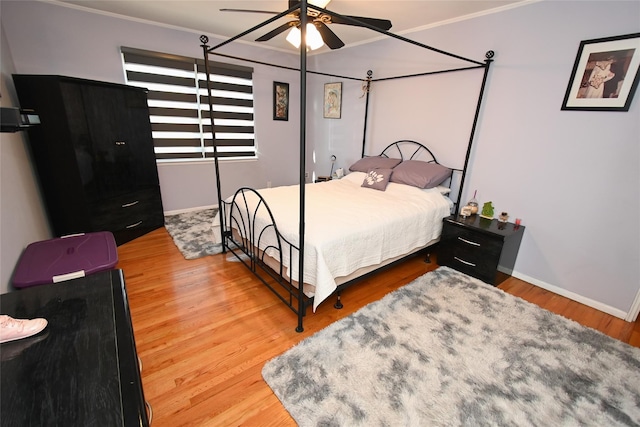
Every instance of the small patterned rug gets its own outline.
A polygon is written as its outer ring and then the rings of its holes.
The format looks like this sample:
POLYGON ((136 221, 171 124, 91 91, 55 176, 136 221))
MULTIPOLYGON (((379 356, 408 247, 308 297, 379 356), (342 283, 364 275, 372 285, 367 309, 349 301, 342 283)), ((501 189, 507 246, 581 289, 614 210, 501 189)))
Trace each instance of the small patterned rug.
POLYGON ((440 267, 318 332, 283 354, 267 362, 262 371, 263 377, 299 426, 638 426, 640 422, 640 350, 520 299, 449 268, 440 267))
POLYGON ((191 260, 210 255, 218 254, 222 252, 222 246, 220 242, 216 242, 213 230, 214 219, 218 210, 214 208, 196 211, 192 211, 174 215, 169 215, 165 216, 165 227, 173 239, 177 247, 183 255, 185 259, 191 260))

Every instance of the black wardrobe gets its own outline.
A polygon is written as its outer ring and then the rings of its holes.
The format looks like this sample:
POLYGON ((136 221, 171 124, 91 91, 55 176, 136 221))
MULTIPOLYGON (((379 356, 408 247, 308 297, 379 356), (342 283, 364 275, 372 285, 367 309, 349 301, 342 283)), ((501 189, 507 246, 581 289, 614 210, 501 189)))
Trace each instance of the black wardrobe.
POLYGON ((41 124, 30 128, 28 132, 31 155, 39 180, 53 233, 57 236, 98 231, 111 231, 119 245, 165 225, 145 90, 129 86, 60 76, 38 75, 13 75, 21 109, 32 109, 39 115, 41 124))

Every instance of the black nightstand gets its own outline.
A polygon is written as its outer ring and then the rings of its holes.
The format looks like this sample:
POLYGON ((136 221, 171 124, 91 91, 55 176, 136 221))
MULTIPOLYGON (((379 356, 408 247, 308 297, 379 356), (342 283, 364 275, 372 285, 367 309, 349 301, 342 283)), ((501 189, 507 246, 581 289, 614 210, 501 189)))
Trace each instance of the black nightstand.
POLYGON ((516 227, 513 223, 502 223, 495 219, 491 220, 482 218, 477 214, 466 218, 459 216, 451 216, 443 219, 443 229, 438 252, 438 264, 447 266, 496 286, 510 276, 513 270, 525 227, 521 226, 516 227))

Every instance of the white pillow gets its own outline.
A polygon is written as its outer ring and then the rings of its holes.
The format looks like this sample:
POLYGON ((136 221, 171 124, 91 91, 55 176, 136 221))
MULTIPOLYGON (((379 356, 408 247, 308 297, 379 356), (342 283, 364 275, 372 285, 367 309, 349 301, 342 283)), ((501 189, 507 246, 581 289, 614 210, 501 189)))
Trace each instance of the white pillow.
POLYGON ((426 189, 422 189, 422 191, 429 192, 434 192, 436 191, 443 195, 448 195, 451 191, 452 190, 448 187, 440 185, 438 185, 438 186, 426 189))
POLYGON ((361 185, 363 181, 367 174, 368 173, 360 172, 350 172, 343 177, 342 180, 344 180, 356 183, 359 185, 361 185))

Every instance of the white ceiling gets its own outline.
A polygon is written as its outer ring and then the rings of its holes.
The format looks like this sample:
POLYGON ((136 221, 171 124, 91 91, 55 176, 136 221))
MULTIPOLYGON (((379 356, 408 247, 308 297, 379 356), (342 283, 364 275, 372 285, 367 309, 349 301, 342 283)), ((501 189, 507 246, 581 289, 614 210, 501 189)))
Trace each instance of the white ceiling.
MULTIPOLYGON (((53 0, 52 3, 62 3, 84 9, 88 9, 183 28, 210 35, 218 35, 230 38, 274 16, 269 14, 258 13, 222 12, 222 8, 263 10, 280 13, 288 8, 288 0, 238 0, 234 1, 176 0, 53 0)), ((504 8, 512 7, 517 3, 525 3, 533 0, 415 0, 405 1, 369 0, 332 0, 325 8, 342 15, 360 16, 373 18, 390 19, 393 25, 390 32, 399 34, 472 15, 492 12, 504 8)), ((379 38, 380 34, 370 30, 345 25, 333 24, 329 27, 347 45, 359 44, 379 38)), ((252 41, 274 28, 288 21, 288 17, 281 19, 242 38, 241 40, 252 41)), ((289 50, 293 48, 285 42, 286 31, 266 43, 270 46, 289 50)))

